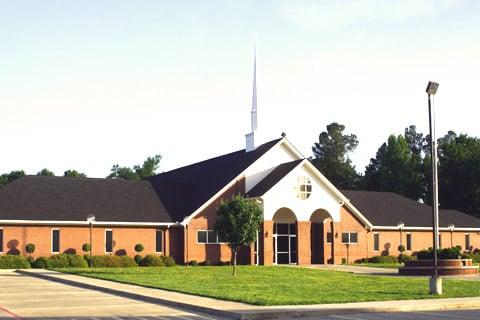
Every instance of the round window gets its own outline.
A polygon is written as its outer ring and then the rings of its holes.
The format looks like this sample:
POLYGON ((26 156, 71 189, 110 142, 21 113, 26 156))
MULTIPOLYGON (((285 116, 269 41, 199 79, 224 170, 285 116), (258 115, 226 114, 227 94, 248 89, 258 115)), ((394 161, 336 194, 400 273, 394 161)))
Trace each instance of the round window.
POLYGON ((296 189, 296 193, 298 198, 302 200, 308 199, 310 195, 312 190, 312 186, 310 181, 308 177, 304 176, 300 176, 302 177, 298 177, 298 179, 296 189))

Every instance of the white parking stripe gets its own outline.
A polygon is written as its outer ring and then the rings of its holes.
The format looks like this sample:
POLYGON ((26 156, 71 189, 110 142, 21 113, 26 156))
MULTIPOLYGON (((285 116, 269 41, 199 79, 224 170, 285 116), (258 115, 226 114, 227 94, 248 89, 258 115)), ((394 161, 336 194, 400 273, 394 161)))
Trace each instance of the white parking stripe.
POLYGON ((332 317, 341 319, 356 320, 364 320, 366 319, 355 317, 344 316, 338 315, 332 315, 329 317, 332 317))

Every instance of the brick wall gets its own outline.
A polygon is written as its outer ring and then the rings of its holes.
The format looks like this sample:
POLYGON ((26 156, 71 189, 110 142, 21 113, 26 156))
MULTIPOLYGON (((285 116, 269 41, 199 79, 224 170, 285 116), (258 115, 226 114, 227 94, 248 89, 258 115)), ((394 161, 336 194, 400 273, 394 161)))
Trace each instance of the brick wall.
MULTIPOLYGON (((90 227, 54 226, 3 226, 3 235, 4 253, 18 251, 21 255, 26 255, 25 246, 28 243, 33 243, 36 248, 33 257, 52 255, 51 240, 52 229, 56 229, 60 230, 60 253, 67 252, 75 252, 78 254, 83 254, 81 248, 84 243, 89 243, 90 235, 90 227)), ((140 227, 94 227, 92 234, 92 254, 99 255, 105 254, 105 229, 113 230, 113 254, 118 250, 125 250, 128 255, 135 256, 134 246, 138 243, 143 244, 144 248, 143 254, 155 253, 155 236, 157 228, 149 227, 142 228, 140 227)), ((169 242, 165 238, 168 238, 168 231, 165 227, 161 229, 164 230, 164 243, 165 254, 169 255, 169 242)))

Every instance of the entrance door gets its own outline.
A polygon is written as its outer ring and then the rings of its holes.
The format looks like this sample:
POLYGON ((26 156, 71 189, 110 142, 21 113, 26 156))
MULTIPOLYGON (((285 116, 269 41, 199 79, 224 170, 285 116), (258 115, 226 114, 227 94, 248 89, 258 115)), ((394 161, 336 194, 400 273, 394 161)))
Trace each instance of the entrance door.
POLYGON ((274 223, 273 245, 274 251, 274 264, 293 264, 297 263, 297 247, 296 228, 296 224, 280 223, 274 223))
POLYGON ((312 222, 311 225, 311 264, 324 264, 324 227, 323 223, 316 223, 312 222))

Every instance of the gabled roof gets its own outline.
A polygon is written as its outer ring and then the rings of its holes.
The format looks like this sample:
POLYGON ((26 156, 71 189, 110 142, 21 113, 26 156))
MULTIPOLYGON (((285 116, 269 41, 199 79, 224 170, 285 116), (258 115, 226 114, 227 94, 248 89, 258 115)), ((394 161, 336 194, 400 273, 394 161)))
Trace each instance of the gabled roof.
POLYGON ((300 159, 289 162, 285 163, 279 165, 262 180, 251 189, 247 194, 248 197, 259 197, 263 195, 295 168, 298 165, 304 160, 300 159))
MULTIPOLYGON (((382 226, 387 227, 397 227, 399 222, 404 222, 405 228, 412 227, 432 227, 432 211, 431 206, 426 205, 397 194, 389 192, 355 191, 343 190, 342 192, 351 202, 355 207, 359 209, 366 218, 376 227, 382 226)), ((447 228, 449 224, 453 224, 457 228, 480 228, 480 219, 474 217, 456 210, 442 209, 439 212, 439 227, 447 228)))
POLYGON ((153 176, 149 180, 168 211, 173 221, 177 222, 181 222, 201 206, 209 200, 220 190, 234 179, 253 163, 280 141, 282 138, 271 141, 259 146, 254 151, 246 152, 244 149, 197 163, 153 176))
POLYGON ((95 214, 96 221, 123 222, 171 223, 171 219, 161 201, 148 181, 135 181, 104 179, 34 176, 26 176, 15 181, 0 190, 0 220, 85 221, 88 214, 95 214))

